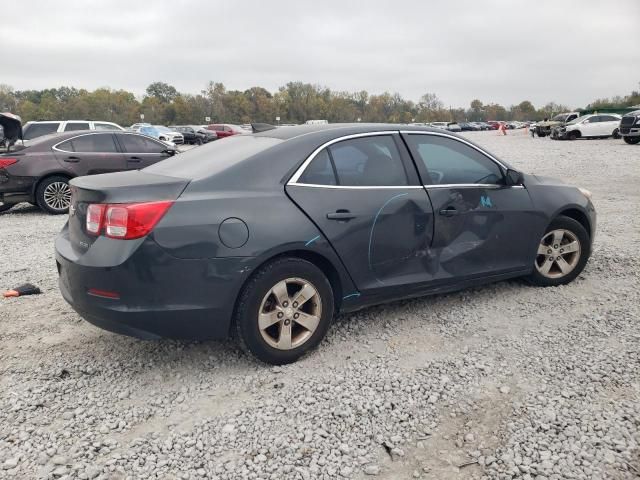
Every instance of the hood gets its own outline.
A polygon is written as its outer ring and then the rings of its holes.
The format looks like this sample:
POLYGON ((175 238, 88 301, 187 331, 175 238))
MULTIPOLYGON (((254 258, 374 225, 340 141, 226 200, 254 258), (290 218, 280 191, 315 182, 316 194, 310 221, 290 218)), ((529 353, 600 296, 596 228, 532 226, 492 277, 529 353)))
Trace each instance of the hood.
POLYGON ((0 124, 3 128, 4 134, 5 139, 10 143, 14 143, 17 139, 22 138, 22 124, 21 119, 19 116, 12 114, 8 112, 3 112, 5 113, 0 113, 0 124))

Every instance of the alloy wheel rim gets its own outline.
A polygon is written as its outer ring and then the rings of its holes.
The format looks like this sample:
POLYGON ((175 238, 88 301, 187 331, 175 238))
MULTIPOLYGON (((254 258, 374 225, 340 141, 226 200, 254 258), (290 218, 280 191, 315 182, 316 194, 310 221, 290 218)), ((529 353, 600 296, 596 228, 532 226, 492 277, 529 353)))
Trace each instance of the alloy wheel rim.
POLYGON ((263 340, 272 347, 279 350, 292 350, 306 343, 311 337, 319 325, 322 313, 322 302, 317 289, 312 283, 304 279, 297 278, 288 278, 277 283, 267 292, 261 303, 258 316, 258 327, 263 340))
POLYGON ((46 187, 44 191, 44 200, 47 206, 55 210, 63 210, 68 208, 71 200, 71 193, 69 185, 64 182, 53 182, 46 187))
POLYGON ((544 235, 539 245, 535 262, 536 269, 542 275, 547 278, 554 279, 562 278, 572 272, 578 264, 581 254, 581 247, 580 242, 575 233, 565 229, 557 229, 549 232, 544 235))

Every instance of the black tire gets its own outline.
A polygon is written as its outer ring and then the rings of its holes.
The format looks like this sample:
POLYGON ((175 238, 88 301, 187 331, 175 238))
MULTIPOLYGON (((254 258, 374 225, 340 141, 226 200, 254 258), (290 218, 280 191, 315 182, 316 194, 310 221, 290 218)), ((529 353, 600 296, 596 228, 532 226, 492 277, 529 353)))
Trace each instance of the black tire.
POLYGON ((578 131, 571 131, 567 136, 568 139, 571 140, 576 140, 580 138, 581 136, 580 132, 578 131))
POLYGON ((197 146, 201 146, 203 144, 203 140, 202 139, 198 137, 195 142, 197 146))
POLYGON ((617 139, 619 139, 621 137, 619 133, 619 129, 617 128, 613 131, 612 136, 612 138, 617 139))
POLYGON ((636 136, 637 137, 624 136, 624 141, 628 144, 634 145, 639 143, 640 141, 640 137, 636 136))
POLYGON ((15 205, 13 204, 4 203, 0 202, 0 213, 7 211, 10 209, 15 205))
POLYGON ((559 216, 551 222, 545 231, 541 241, 551 232, 561 229, 571 232, 576 238, 579 243, 580 251, 575 265, 572 270, 565 275, 554 278, 550 278, 542 274, 538 269, 538 264, 543 262, 545 255, 541 255, 537 254, 534 261, 534 267, 532 273, 526 278, 529 282, 535 285, 544 287, 564 285, 569 283, 575 279, 583 270, 591 253, 591 242, 589 234, 579 222, 571 218, 564 216, 559 216))
MULTIPOLYGON (((241 347, 246 351, 265 363, 276 365, 281 365, 294 362, 318 345, 327 333, 334 314, 334 303, 333 290, 329 281, 320 269, 311 262, 299 258, 289 257, 284 257, 272 261, 260 268, 253 276, 241 292, 234 315, 234 320, 237 337, 241 347), (293 278, 301 279, 312 284, 315 288, 320 300, 321 312, 319 316, 320 320, 312 334, 299 346, 286 350, 275 348, 266 341, 258 325, 258 319, 263 301, 275 285, 284 280, 293 278)), ((282 326, 274 325, 279 330, 282 326)), ((291 321, 291 329, 295 327, 291 321)), ((306 304, 313 301, 309 299, 306 304)))
POLYGON ((66 185, 68 190, 69 177, 55 175, 55 176, 48 177, 39 183, 36 189, 36 201, 38 206, 44 211, 51 214, 63 214, 68 212, 69 202, 64 199, 70 198, 70 196, 60 194, 60 203, 56 202, 49 199, 49 194, 48 189, 63 185, 66 185))

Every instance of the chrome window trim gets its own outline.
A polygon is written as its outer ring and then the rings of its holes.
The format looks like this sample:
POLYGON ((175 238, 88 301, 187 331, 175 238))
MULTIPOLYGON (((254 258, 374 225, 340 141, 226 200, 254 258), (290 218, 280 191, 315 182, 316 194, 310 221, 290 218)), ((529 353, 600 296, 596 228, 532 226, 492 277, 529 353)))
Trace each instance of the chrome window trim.
MULTIPOLYGON (((97 131, 95 132, 85 133, 68 138, 52 146, 51 149, 63 153, 77 153, 92 154, 111 155, 116 154, 121 156, 122 152, 86 152, 82 151, 78 152, 68 151, 58 148, 58 146, 68 141, 85 136, 94 135, 98 135, 113 134, 109 131, 97 131)), ((117 149, 118 146, 114 141, 114 145, 117 149)))
POLYGON ((412 135, 410 134, 429 135, 447 137, 447 138, 463 143, 479 152, 487 157, 499 166, 505 171, 509 168, 501 162, 492 155, 480 148, 464 139, 444 133, 438 132, 412 131, 401 130, 400 133, 405 134, 412 135))
POLYGON ((444 188, 448 189, 463 188, 473 188, 492 189, 515 188, 524 188, 524 185, 509 185, 487 184, 428 184, 422 186, 426 189, 437 189, 444 188))
POLYGON ((362 190, 383 189, 394 189, 398 190, 405 189, 423 189, 424 187, 420 185, 389 186, 356 186, 334 185, 307 184, 303 183, 293 183, 289 182, 286 186, 303 187, 319 188, 342 189, 362 190))
MULTIPOLYGON (((312 184, 297 183, 306 168, 323 149, 341 141, 358 138, 374 136, 386 136, 395 134, 399 131, 393 131, 385 130, 387 131, 369 132, 348 135, 336 138, 326 142, 314 150, 290 178, 286 185, 308 186, 312 184)), ((392 188, 404 187, 402 186, 388 186, 392 188)), ((380 186, 375 187, 363 187, 366 188, 380 188, 380 186)))

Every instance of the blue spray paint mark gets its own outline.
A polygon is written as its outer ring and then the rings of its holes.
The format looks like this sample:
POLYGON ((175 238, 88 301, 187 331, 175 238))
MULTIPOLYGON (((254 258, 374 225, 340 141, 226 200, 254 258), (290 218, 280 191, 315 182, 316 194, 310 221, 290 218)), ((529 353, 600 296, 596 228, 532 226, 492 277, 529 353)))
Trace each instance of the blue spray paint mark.
POLYGON ((360 297, 361 294, 358 292, 354 293, 352 293, 343 297, 343 301, 344 300, 355 297, 360 297))
POLYGON ((305 243, 305 247, 310 245, 314 242, 320 238, 320 235, 317 235, 317 236, 311 239, 305 243))
POLYGON ((488 208, 492 208, 493 207, 492 202, 489 196, 481 196, 481 205, 484 207, 488 208))
MULTIPOLYGON (((374 229, 379 216, 383 210, 389 203, 395 199, 408 195, 408 193, 402 193, 394 196, 388 199, 382 206, 378 211, 375 217, 371 228, 368 249, 368 260, 369 268, 371 271, 373 270, 371 261, 372 251, 372 242, 374 229)), ((382 281, 376 278, 380 283, 384 283, 382 281)))

